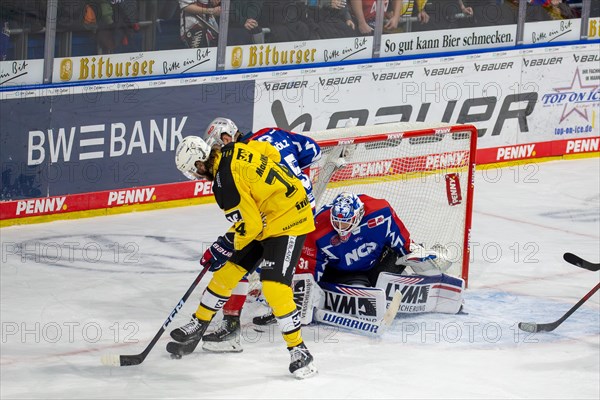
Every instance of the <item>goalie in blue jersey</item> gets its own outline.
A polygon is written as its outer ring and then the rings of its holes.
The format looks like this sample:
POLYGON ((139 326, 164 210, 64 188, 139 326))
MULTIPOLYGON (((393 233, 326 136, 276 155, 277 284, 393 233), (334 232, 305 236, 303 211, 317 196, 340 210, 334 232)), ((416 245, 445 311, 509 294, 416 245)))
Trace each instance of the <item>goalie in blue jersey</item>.
MULTIPOLYGON (((350 326, 348 316, 361 321, 380 322, 397 289, 404 295, 398 312, 408 314, 428 312, 457 313, 461 309, 464 280, 445 274, 452 264, 442 246, 427 249, 413 240, 407 228, 387 201, 362 194, 344 192, 337 195, 333 201, 318 212, 315 218, 316 229, 307 236, 292 284, 296 301, 300 310, 303 325, 315 320, 322 322, 344 321, 343 327, 354 329, 373 326, 368 324, 355 323, 350 326)), ((275 323, 274 317, 264 316, 254 319, 255 324, 275 323)))

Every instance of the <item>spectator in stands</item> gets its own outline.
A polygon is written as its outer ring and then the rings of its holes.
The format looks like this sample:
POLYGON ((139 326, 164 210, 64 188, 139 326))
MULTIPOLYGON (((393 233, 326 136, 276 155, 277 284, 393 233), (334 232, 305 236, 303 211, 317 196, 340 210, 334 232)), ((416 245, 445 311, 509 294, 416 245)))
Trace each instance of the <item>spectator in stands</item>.
POLYGON ((0 3, 0 19, 9 23, 9 28, 14 29, 23 29, 28 31, 31 33, 36 33, 40 31, 44 28, 46 19, 46 12, 47 6, 46 1, 35 1, 37 2, 18 0, 2 0, 0 3))
POLYGON ((250 44, 255 42, 264 41, 262 37, 262 28, 259 24, 258 20, 261 15, 263 0, 230 0, 230 8, 227 43, 229 46, 236 45, 243 45, 250 44), (254 38, 260 37, 259 40, 254 38))
POLYGON ((417 0, 416 8, 413 7, 413 16, 417 17, 419 24, 414 27, 413 31, 441 30, 468 27, 474 27, 491 26, 514 23, 516 17, 508 8, 494 0, 456 0, 452 1, 442 0, 417 0))
POLYGON ((0 19, 0 61, 6 61, 8 58, 8 53, 10 38, 9 24, 7 20, 0 19))
POLYGON ((278 0, 276 1, 270 0, 263 3, 262 12, 258 22, 260 26, 270 28, 270 33, 267 38, 267 41, 272 43, 279 42, 302 41, 312 39, 316 39, 316 33, 309 28, 306 12, 306 5, 304 1, 300 0, 278 0))
MULTIPOLYGON (((544 4, 549 3, 550 0, 528 0, 526 10, 526 22, 546 21, 551 19, 549 15, 546 11, 543 6, 544 4)), ((514 9, 514 15, 518 15, 519 0, 507 0, 505 3, 514 9)), ((514 23, 518 23, 516 17, 514 23)))
POLYGON ((589 17, 592 18, 596 18, 600 17, 600 1, 592 1, 591 3, 591 7, 589 17))
POLYGON ((356 36, 355 25, 351 17, 349 5, 346 0, 309 0, 307 13, 308 17, 308 23, 311 28, 316 34, 319 39, 326 39, 348 37, 356 36))
POLYGON ((96 35, 97 42, 101 49, 103 54, 109 54, 119 50, 119 46, 126 47, 125 51, 134 51, 134 49, 129 47, 134 34, 139 31, 138 0, 89 0, 88 5, 96 12, 97 16, 98 29, 96 35))
POLYGON ((415 0, 412 9, 413 11, 412 16, 417 18, 418 24, 412 25, 412 31, 422 31, 447 29, 453 26, 456 19, 456 15, 461 12, 467 14, 472 13, 472 9, 465 7, 461 0, 455 0, 451 1, 443 0, 415 0))
POLYGON ((556 20, 577 18, 577 17, 573 9, 567 4, 561 0, 551 0, 549 4, 546 8, 551 18, 556 20))
MULTIPOLYGON (((351 0, 351 10, 357 25, 358 30, 361 35, 372 35, 375 27, 376 13, 376 0, 351 0)), ((389 4, 389 0, 384 0, 384 10, 388 10, 388 5, 390 5, 392 9, 386 13, 383 30, 387 32, 397 30, 402 10, 402 0, 391 0, 391 5, 389 4)))
POLYGON ((464 14, 470 17, 457 20, 457 27, 480 27, 513 24, 517 23, 517 14, 518 10, 503 2, 497 2, 497 0, 460 0, 461 6, 461 10, 464 14))
POLYGON ((180 33, 182 41, 190 48, 213 47, 217 45, 218 33, 218 24, 216 18, 220 16, 221 11, 220 0, 179 0, 181 11, 181 18, 180 33))

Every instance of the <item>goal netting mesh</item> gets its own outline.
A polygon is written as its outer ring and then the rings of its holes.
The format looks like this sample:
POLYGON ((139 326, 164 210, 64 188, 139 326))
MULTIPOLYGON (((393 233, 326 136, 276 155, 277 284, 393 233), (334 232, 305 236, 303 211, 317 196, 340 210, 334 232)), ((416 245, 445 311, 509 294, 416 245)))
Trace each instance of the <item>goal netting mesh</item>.
POLYGON ((395 123, 361 127, 353 127, 306 133, 320 144, 323 154, 319 163, 310 169, 318 208, 332 201, 339 192, 346 191, 386 199, 393 207, 410 232, 412 240, 427 247, 443 245, 453 263, 448 273, 468 279, 468 239, 471 218, 473 191, 473 172, 477 132, 475 127, 468 125, 429 126, 424 124, 395 123))

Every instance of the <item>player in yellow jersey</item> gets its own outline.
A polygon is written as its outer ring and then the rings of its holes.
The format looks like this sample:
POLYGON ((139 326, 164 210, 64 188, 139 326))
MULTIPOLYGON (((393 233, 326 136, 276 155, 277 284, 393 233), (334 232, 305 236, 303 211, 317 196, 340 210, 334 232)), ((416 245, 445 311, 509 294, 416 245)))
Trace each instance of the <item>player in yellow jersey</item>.
POLYGON ((176 167, 190 179, 206 178, 213 181, 213 190, 217 203, 232 224, 228 232, 218 238, 205 252, 200 263, 215 273, 202 296, 201 302, 189 323, 172 331, 171 336, 175 341, 168 344, 167 349, 170 353, 182 356, 194 351, 216 312, 221 309, 242 277, 260 265, 261 271, 262 290, 265 298, 272 308, 291 356, 290 372, 300 379, 314 375, 318 371, 313 363, 313 358, 303 342, 299 314, 293 299, 290 283, 307 233, 314 230, 313 214, 302 182, 285 168, 256 149, 243 143, 233 142, 225 145, 208 139, 208 143, 199 137, 189 136, 180 143, 176 151, 176 167))

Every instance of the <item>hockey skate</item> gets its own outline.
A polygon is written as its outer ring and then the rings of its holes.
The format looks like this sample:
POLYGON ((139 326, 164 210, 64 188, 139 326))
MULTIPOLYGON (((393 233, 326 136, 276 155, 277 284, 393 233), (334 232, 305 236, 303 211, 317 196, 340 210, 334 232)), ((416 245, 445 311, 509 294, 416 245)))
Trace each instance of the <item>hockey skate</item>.
POLYGON ((269 313, 261 316, 255 317, 254 317, 252 321, 254 325, 256 325, 259 329, 255 328, 256 331, 263 332, 262 328, 266 326, 274 324, 277 322, 275 317, 272 312, 269 313))
POLYGON ((289 367, 289 371, 298 379, 304 379, 312 376, 317 373, 317 369, 313 362, 313 358, 306 346, 305 346, 303 342, 298 345, 294 347, 288 349, 290 353, 291 358, 291 362, 289 367))
POLYGON ((203 350, 213 352, 242 352, 243 350, 240 341, 241 330, 240 323, 240 316, 224 316, 223 320, 219 329, 209 334, 203 336, 203 350))
POLYGON ((170 334, 171 336, 176 342, 169 342, 166 348, 168 352, 172 354, 177 358, 190 354, 195 350, 201 339, 209 324, 209 321, 203 321, 198 319, 195 314, 192 317, 190 322, 179 328, 174 329, 170 334))
POLYGON ((191 340, 201 339, 209 324, 209 321, 203 321, 197 318, 195 314, 193 314, 190 322, 183 326, 179 328, 174 329, 170 334, 172 338, 176 341, 181 343, 190 341, 191 340))

